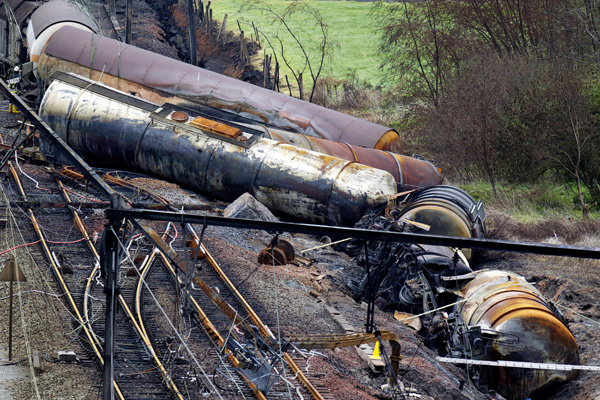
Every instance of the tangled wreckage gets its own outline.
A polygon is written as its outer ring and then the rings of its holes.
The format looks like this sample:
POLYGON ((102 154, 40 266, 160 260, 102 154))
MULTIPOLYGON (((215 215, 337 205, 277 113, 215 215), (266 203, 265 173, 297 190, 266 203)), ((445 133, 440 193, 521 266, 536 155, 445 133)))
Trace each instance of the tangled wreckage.
MULTIPOLYGON (((29 61, 22 67, 23 92, 36 88, 23 97, 39 103, 39 116, 76 152, 92 163, 106 163, 150 173, 221 200, 231 201, 248 192, 277 214, 301 221, 337 226, 354 226, 383 234, 410 233, 481 239, 485 236, 485 215, 481 204, 460 189, 442 185, 441 171, 428 161, 398 154, 402 148, 398 134, 390 129, 258 87, 98 35, 95 22, 77 6, 62 0, 53 0, 38 7, 33 1, 4 1, 4 41, 0 41, 0 58, 10 67, 22 63, 21 45, 26 47, 29 61), (14 30, 27 32, 22 41, 14 30)), ((383 310, 420 314, 425 343, 442 356, 466 360, 572 364, 579 363, 578 345, 558 310, 521 276, 502 271, 472 270, 472 250, 412 241, 354 239, 346 248, 367 271, 362 280, 350 284, 357 298, 383 310)), ((518 368, 474 364, 467 367, 475 384, 484 391, 492 388, 508 399, 522 399, 577 376, 575 371, 518 368)), ((69 163, 54 141, 42 137, 40 146, 49 162, 69 163)), ((393 368, 397 369, 399 346, 395 346, 393 368)))

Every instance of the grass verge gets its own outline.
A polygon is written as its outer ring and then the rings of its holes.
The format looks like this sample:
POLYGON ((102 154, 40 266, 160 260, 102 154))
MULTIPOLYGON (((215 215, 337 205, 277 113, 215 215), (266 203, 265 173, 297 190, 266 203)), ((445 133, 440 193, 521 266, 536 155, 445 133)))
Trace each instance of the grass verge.
MULTIPOLYGON (((373 18, 368 14, 372 3, 366 2, 344 1, 308 1, 310 5, 318 10, 328 25, 331 38, 340 44, 340 50, 335 54, 329 69, 323 72, 322 76, 329 75, 339 78, 347 77, 354 69, 359 79, 368 81, 372 85, 380 84, 382 77, 379 68, 380 63, 377 46, 378 40, 373 18)), ((261 32, 270 37, 274 36, 277 32, 277 25, 273 24, 269 16, 258 10, 242 10, 243 1, 235 0, 213 0, 211 4, 214 20, 222 21, 225 14, 228 14, 228 29, 238 32, 237 19, 248 37, 252 30, 248 25, 253 22, 261 32)), ((321 39, 320 32, 300 18, 293 18, 290 24, 292 29, 310 49, 318 48, 321 39)), ((268 0, 264 2, 278 12, 282 12, 291 2, 280 0, 268 0)), ((287 73, 291 84, 293 79, 289 70, 282 66, 280 74, 283 84, 287 73)), ((292 59, 294 68, 299 69, 303 64, 302 58, 295 54, 292 59)), ((291 37, 284 42, 285 47, 292 49, 291 37)), ((268 48, 264 40, 261 40, 263 48, 268 48)), ((308 72, 305 72, 305 82, 308 82, 308 72)))
MULTIPOLYGON (((482 200, 485 206, 511 216, 515 221, 527 223, 547 219, 561 219, 567 221, 581 219, 581 211, 576 191, 574 187, 567 186, 546 181, 542 181, 531 185, 514 185, 502 184, 497 186, 495 196, 489 183, 482 181, 476 181, 457 185, 470 194, 477 200, 482 200)), ((600 208, 596 207, 590 212, 590 219, 600 218, 600 208)), ((593 201, 586 192, 586 202, 593 201)))

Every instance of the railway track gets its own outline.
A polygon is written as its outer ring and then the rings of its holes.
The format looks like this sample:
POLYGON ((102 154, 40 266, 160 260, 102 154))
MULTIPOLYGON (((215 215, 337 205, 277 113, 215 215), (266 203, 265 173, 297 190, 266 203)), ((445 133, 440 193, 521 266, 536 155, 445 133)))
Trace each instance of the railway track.
MULTIPOLYGON (((206 335, 196 335, 194 338, 203 349, 200 353, 212 352, 213 363, 208 362, 206 356, 204 359, 211 370, 217 370, 217 366, 223 369, 219 374, 226 379, 230 380, 235 388, 241 392, 246 385, 259 398, 305 398, 326 399, 331 397, 321 394, 328 392, 324 386, 320 384, 320 391, 309 380, 304 374, 292 356, 286 353, 280 355, 285 361, 288 371, 289 378, 275 380, 268 397, 257 387, 253 378, 237 370, 231 370, 229 366, 238 367, 240 362, 231 354, 214 352, 215 348, 225 349, 226 338, 232 337, 232 319, 250 320, 256 326, 265 340, 273 341, 274 337, 266 325, 258 316, 229 279, 195 233, 192 227, 186 226, 186 230, 195 246, 191 249, 183 247, 179 259, 185 259, 185 264, 179 266, 184 272, 190 270, 197 272, 191 275, 195 283, 202 287, 207 283, 208 288, 203 290, 187 290, 191 295, 188 313, 197 316, 193 319, 201 326, 206 335), (220 301, 237 310, 238 314, 233 318, 229 315, 215 311, 219 308, 215 303, 215 294, 213 290, 209 295, 206 290, 217 287, 221 288, 217 292, 220 301), (190 252, 196 254, 200 257, 200 262, 191 260, 188 256, 190 252), (240 384, 245 381, 245 385, 240 384)), ((161 254, 163 271, 167 268, 171 280, 178 280, 179 287, 185 283, 180 280, 165 256, 161 254)), ((155 201, 167 203, 164 199, 148 193, 155 201)), ((114 180, 110 180, 114 183, 125 184, 114 180)))
MULTIPOLYGON (((183 261, 177 266, 139 234, 132 240, 120 275, 119 316, 116 328, 115 391, 117 398, 130 399, 174 398, 181 399, 218 398, 257 398, 262 399, 301 398, 330 399, 322 384, 310 382, 292 357, 286 353, 270 353, 276 366, 268 371, 273 385, 265 384, 258 373, 250 368, 228 346, 233 339, 242 344, 246 340, 231 321, 251 323, 264 342, 273 345, 274 336, 252 309, 218 265, 190 226, 179 228, 163 224, 150 227, 163 232, 162 243, 174 236, 172 253, 183 261), (196 248, 187 247, 182 236, 189 238, 196 248), (194 286, 186 286, 185 275, 193 279, 194 286), (222 310, 237 310, 234 316, 222 310), (201 254, 199 258, 189 256, 191 252, 201 254)), ((9 192, 27 206, 26 212, 31 223, 31 240, 39 240, 40 250, 36 262, 49 265, 54 279, 65 297, 73 327, 80 332, 81 362, 103 364, 104 308, 102 280, 99 275, 99 255, 96 247, 103 221, 98 210, 106 205, 105 200, 72 171, 66 171, 61 174, 37 167, 28 167, 27 172, 11 164, 9 168, 12 180, 9 192), (59 208, 39 205, 67 205, 59 208)), ((131 203, 140 202, 169 204, 165 199, 111 175, 105 175, 105 179, 131 203)))

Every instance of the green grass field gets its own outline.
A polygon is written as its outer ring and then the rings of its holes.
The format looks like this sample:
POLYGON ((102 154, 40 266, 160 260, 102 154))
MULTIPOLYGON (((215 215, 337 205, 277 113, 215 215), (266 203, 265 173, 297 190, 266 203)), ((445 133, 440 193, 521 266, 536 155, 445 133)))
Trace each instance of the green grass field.
MULTIPOLYGON (((323 72, 321 76, 332 76, 336 78, 344 78, 354 69, 357 73, 357 77, 374 85, 380 84, 382 77, 379 70, 380 61, 377 48, 378 40, 373 19, 369 14, 372 3, 365 3, 350 1, 310 1, 309 4, 318 10, 328 25, 331 38, 339 43, 340 49, 335 53, 331 67, 323 72)), ((262 33, 270 37, 276 33, 277 26, 273 24, 268 16, 259 10, 241 10, 243 2, 238 0, 213 0, 211 4, 214 20, 222 21, 224 14, 228 13, 228 29, 238 32, 236 20, 240 22, 245 33, 248 37, 252 29, 247 25, 252 21, 262 33)), ((309 47, 313 49, 318 47, 320 39, 320 30, 312 30, 313 26, 304 22, 299 18, 295 18, 290 25, 296 34, 307 42, 309 47)), ((291 1, 267 0, 269 5, 280 13, 291 1)), ((303 60, 294 53, 293 64, 295 68, 302 68, 303 60)), ((288 74, 291 83, 293 79, 290 73, 282 67, 280 75, 284 83, 284 75, 288 74)), ((309 82, 308 71, 304 73, 305 82, 309 82)), ((266 42, 262 40, 263 49, 267 48, 266 42)))

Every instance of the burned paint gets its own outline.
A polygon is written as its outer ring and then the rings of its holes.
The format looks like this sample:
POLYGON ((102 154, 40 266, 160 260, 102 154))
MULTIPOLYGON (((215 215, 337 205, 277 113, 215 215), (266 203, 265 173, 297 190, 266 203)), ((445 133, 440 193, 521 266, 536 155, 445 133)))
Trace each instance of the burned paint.
MULTIPOLYGON (((465 301, 457 310, 461 315, 464 322, 469 326, 476 325, 494 332, 497 337, 493 342, 489 354, 489 360, 525 361, 539 363, 579 364, 578 346, 572 334, 557 315, 552 306, 543 298, 542 294, 522 277, 512 273, 501 271, 478 271, 475 278, 461 289, 460 295, 465 301)), ((521 400, 554 384, 574 379, 578 371, 562 371, 509 368, 501 367, 487 371, 489 384, 508 400, 521 400)))
POLYGON ((152 118, 150 112, 56 80, 47 90, 39 113, 57 132, 61 132, 73 147, 99 157, 106 157, 120 164, 145 171, 195 189, 221 200, 233 200, 247 191, 273 211, 311 222, 345 225, 354 223, 367 211, 386 202, 388 197, 396 193, 396 182, 388 172, 260 137, 247 146, 237 145, 186 124, 178 124, 152 118))

